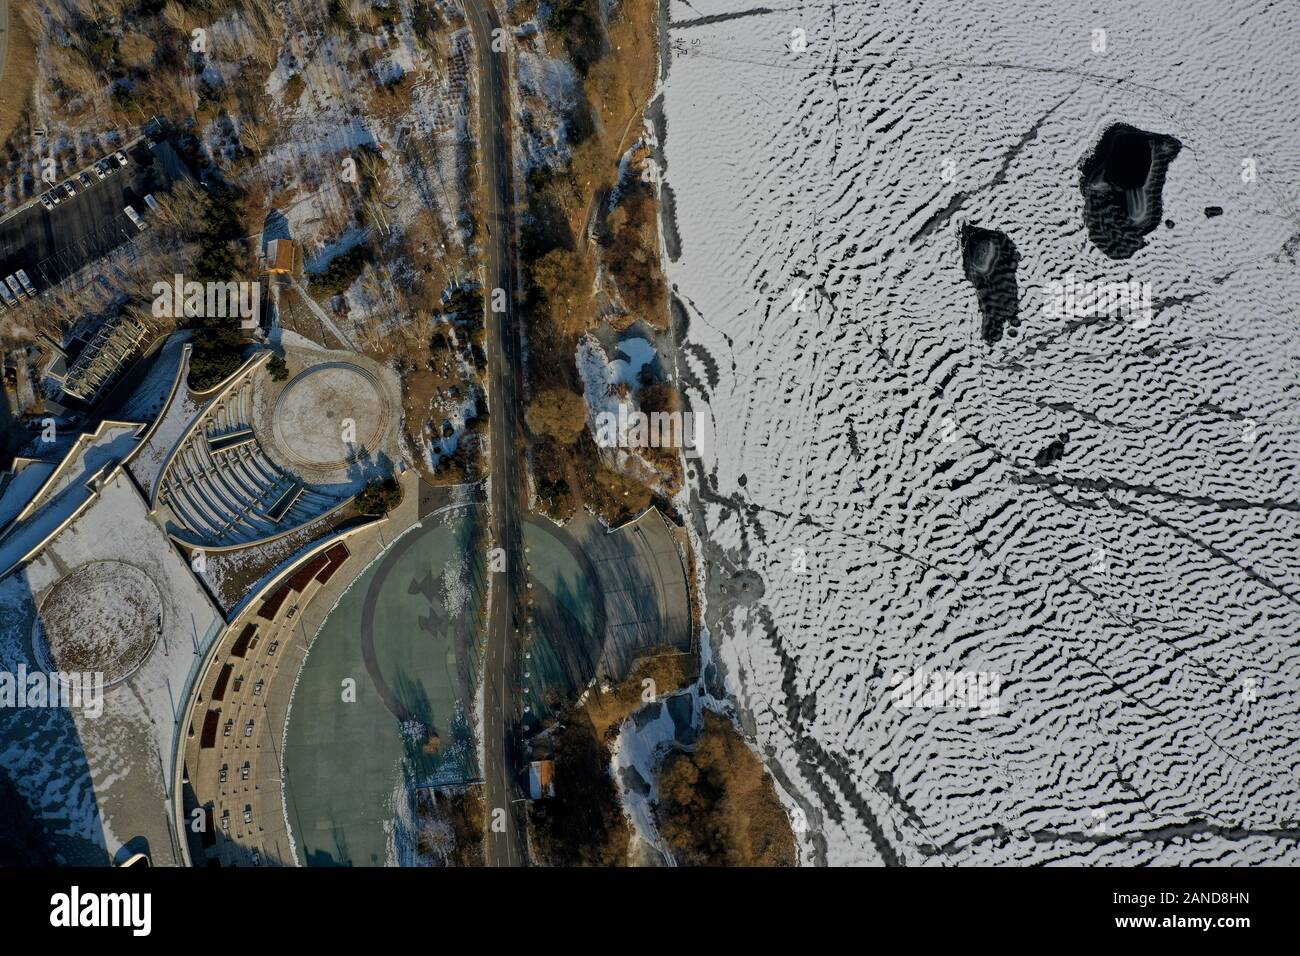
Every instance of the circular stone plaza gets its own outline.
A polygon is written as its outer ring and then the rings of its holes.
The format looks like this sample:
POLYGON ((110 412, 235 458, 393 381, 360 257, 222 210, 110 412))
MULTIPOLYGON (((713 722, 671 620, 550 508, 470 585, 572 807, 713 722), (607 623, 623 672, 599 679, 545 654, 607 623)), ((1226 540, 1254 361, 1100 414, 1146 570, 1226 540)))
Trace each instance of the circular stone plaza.
POLYGON ((367 369, 350 362, 328 362, 308 367, 288 381, 274 401, 271 430, 275 446, 291 464, 317 471, 345 468, 380 447, 391 424, 393 403, 377 377, 367 369))

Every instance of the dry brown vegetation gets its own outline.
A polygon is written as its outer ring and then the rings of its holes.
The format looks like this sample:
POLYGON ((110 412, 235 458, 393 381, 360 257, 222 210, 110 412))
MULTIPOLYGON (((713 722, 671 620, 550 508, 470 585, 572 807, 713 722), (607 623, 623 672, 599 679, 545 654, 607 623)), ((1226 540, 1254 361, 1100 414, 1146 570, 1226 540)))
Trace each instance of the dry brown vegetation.
POLYGON ((690 685, 698 676, 698 660, 693 654, 667 653, 638 659, 627 679, 606 691, 593 687, 583 705, 599 739, 607 742, 611 740, 624 720, 649 701, 645 695, 650 694, 652 699, 669 695, 690 685), (652 682, 648 687, 644 681, 652 682))
POLYGON ((642 318, 656 329, 665 330, 668 326, 666 280, 660 262, 657 225, 658 203, 652 189, 638 177, 631 177, 623 184, 619 204, 608 217, 602 257, 615 281, 629 319, 642 318))
POLYGON ((49 118, 72 125, 89 115, 119 126, 136 126, 154 115, 178 117, 191 114, 207 120, 230 112, 260 120, 265 98, 261 85, 278 58, 287 28, 270 3, 260 0, 205 0, 184 4, 171 0, 162 5, 114 0, 61 0, 57 3, 32 5, 26 16, 27 25, 41 40, 43 101, 53 112, 49 118), (207 58, 242 65, 232 81, 213 88, 200 81, 203 65, 207 58), (195 30, 208 31, 197 40, 195 30))
POLYGON ((32 32, 25 22, 17 4, 11 2, 9 16, 9 34, 7 38, 7 55, 3 74, 0 78, 0 143, 6 143, 24 117, 35 75, 36 58, 32 32))
POLYGON ((655 494, 645 482, 606 466, 589 430, 584 429, 572 445, 567 445, 547 434, 534 434, 531 449, 531 458, 540 507, 551 517, 562 521, 572 516, 584 504, 612 526, 638 514, 655 501, 655 494))
POLYGON ((480 788, 476 786, 462 788, 418 791, 416 801, 416 818, 418 826, 417 852, 422 859, 439 866, 476 867, 484 865, 483 848, 483 823, 484 813, 480 788))
POLYGON ((564 337, 575 337, 587 329, 594 317, 594 306, 592 300, 592 280, 594 273, 589 263, 569 249, 555 247, 530 265, 530 277, 535 287, 538 303, 550 321, 564 337))
POLYGON ((610 753, 584 709, 571 706, 553 732, 555 771, 555 796, 529 804, 529 817, 539 864, 555 866, 626 866, 631 831, 609 772, 610 753))
MULTIPOLYGON (((666 328, 666 287, 658 252, 657 199, 636 168, 621 187, 620 201, 608 222, 593 222, 592 210, 605 207, 616 182, 623 155, 642 133, 643 109, 653 93, 656 67, 656 9, 654 0, 624 0, 606 27, 598 0, 561 0, 552 5, 545 29, 560 36, 571 60, 583 76, 584 100, 567 122, 576 142, 565 169, 537 169, 530 174, 523 243, 528 270, 528 307, 529 377, 534 394, 581 391, 574 359, 577 339, 598 322, 595 283, 598 264, 603 262, 614 285, 615 312, 625 315, 624 324, 643 316, 656 328, 666 328), (588 243, 589 222, 602 239, 599 247, 588 243)), ((646 457, 663 473, 657 477, 649 467, 616 472, 585 431, 573 439, 569 430, 537 427, 546 417, 530 413, 530 456, 540 505, 555 518, 564 519, 585 503, 611 522, 636 513, 654 500, 647 481, 670 491, 681 479, 674 451, 646 457)))
POLYGON ((473 381, 467 380, 447 341, 449 326, 426 313, 417 313, 415 318, 385 338, 384 348, 370 350, 375 354, 388 356, 393 360, 401 377, 405 412, 403 419, 408 445, 423 477, 434 484, 455 484, 474 479, 482 465, 483 447, 479 436, 487 424, 481 417, 470 419, 460 440, 456 455, 441 458, 433 471, 428 468, 423 452, 422 438, 425 432, 436 433, 444 420, 470 395, 478 391, 473 381))
POLYGON ((656 810, 660 832, 672 846, 680 864, 710 866, 794 866, 797 862, 795 841, 789 822, 763 765, 730 721, 709 711, 694 750, 671 752, 663 761, 657 778, 660 800, 656 810))
MULTIPOLYGON (((594 131, 575 148, 567 179, 568 194, 566 204, 571 234, 582 235, 594 202, 608 194, 616 179, 620 157, 641 134, 642 111, 653 94, 657 64, 655 0, 626 0, 618 6, 617 19, 608 25, 607 40, 599 45, 603 55, 593 56, 590 43, 576 49, 570 41, 570 53, 581 70, 589 57, 583 87, 592 115, 594 131)), ((590 31, 590 23, 598 23, 597 0, 586 0, 581 5, 585 14, 575 17, 571 31, 590 31)))
POLYGON ((532 400, 527 415, 529 426, 534 432, 550 436, 565 444, 573 444, 586 426, 586 404, 581 396, 565 389, 553 388, 539 392, 532 400))

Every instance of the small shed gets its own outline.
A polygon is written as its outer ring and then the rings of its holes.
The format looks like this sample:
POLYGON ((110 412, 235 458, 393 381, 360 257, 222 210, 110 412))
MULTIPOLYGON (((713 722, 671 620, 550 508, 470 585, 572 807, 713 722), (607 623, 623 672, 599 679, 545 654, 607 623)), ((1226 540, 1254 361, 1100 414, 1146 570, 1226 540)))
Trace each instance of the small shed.
POLYGON ((536 760, 529 763, 529 794, 531 800, 538 800, 554 796, 554 760, 536 760))

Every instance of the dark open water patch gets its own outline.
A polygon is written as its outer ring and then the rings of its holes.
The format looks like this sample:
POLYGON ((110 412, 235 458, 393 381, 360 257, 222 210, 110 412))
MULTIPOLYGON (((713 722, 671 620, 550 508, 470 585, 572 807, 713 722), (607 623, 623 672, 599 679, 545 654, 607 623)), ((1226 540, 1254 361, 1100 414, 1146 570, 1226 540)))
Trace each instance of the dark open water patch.
POLYGON ((993 344, 1001 340, 1005 334, 1016 335, 1019 324, 1016 273, 1019 260, 1018 252, 1010 238, 1000 231, 987 229, 966 224, 962 228, 960 239, 965 274, 976 290, 981 316, 981 336, 986 343, 993 344))
POLYGON ((1092 154, 1081 163, 1080 187, 1084 201, 1086 223, 1091 241, 1107 256, 1114 259, 1127 259, 1146 244, 1142 237, 1154 230, 1162 219, 1162 197, 1167 169, 1182 147, 1180 141, 1169 135, 1149 132, 1118 122, 1106 130, 1092 154))
POLYGON ((1044 468, 1054 463, 1064 457, 1066 450, 1065 435, 1053 441, 1037 453, 1034 459, 1035 467, 1044 468))

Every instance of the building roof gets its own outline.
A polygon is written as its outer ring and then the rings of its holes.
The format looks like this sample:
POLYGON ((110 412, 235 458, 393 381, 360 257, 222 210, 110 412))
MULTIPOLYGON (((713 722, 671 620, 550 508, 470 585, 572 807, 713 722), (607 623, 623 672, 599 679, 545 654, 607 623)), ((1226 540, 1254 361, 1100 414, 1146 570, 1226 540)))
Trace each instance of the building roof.
POLYGON ((274 273, 292 273, 294 263, 295 247, 293 241, 288 239, 272 239, 266 246, 265 257, 268 271, 274 273))
POLYGON ((554 760, 539 760, 529 763, 529 785, 530 799, 537 800, 554 796, 554 760))
POLYGON ((131 316, 120 314, 105 321, 91 341, 83 348, 65 374, 62 385, 64 393, 89 403, 119 375, 147 333, 145 326, 131 316))

